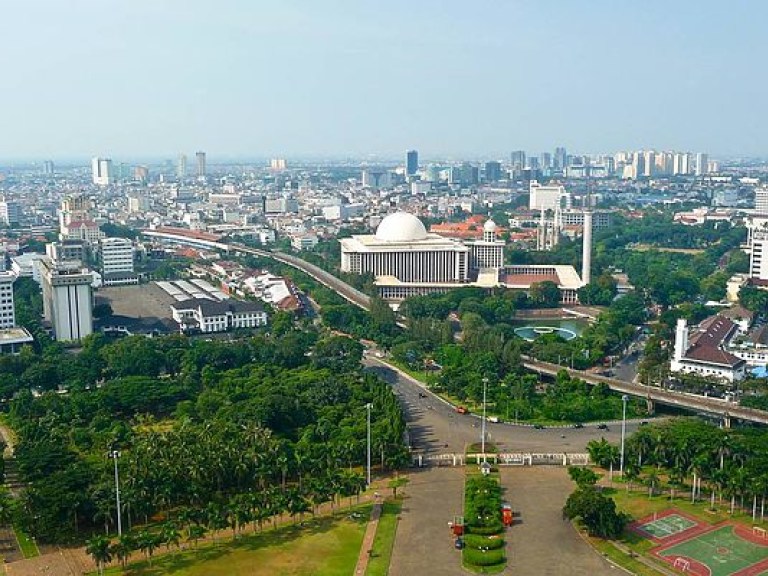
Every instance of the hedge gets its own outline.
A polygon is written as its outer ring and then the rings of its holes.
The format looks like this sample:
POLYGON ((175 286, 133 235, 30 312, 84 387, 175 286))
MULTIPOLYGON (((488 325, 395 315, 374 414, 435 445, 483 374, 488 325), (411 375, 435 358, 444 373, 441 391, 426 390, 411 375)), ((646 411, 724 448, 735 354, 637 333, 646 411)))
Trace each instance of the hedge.
POLYGON ((470 524, 467 528, 468 533, 485 536, 495 535, 503 532, 503 524, 499 521, 495 521, 489 525, 485 526, 477 526, 470 524))
POLYGON ((465 563, 477 566, 492 566, 504 563, 506 560, 503 549, 490 550, 485 552, 478 550, 468 548, 464 550, 463 559, 465 563))
POLYGON ((463 538, 465 545, 469 548, 477 549, 484 548, 491 550, 502 548, 504 545, 504 538, 491 538, 474 534, 466 534, 463 538))

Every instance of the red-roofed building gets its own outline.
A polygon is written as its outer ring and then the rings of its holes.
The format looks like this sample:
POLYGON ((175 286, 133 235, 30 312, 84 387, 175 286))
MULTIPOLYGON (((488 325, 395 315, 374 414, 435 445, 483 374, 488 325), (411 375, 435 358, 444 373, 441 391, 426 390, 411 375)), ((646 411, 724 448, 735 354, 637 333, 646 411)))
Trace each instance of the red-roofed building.
POLYGON ((725 316, 718 314, 707 319, 700 323, 695 333, 689 337, 689 330, 685 319, 678 319, 676 331, 674 354, 670 367, 671 372, 693 373, 706 377, 710 377, 731 383, 743 379, 746 375, 747 361, 729 352, 726 348, 730 339, 739 331, 739 326, 734 322, 725 316))

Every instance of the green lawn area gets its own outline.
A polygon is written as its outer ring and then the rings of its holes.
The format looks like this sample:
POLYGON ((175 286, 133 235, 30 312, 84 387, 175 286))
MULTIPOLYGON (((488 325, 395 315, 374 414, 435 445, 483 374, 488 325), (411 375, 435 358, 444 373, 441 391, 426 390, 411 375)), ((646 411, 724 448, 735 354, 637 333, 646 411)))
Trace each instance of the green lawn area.
POLYGON ((384 501, 383 508, 373 545, 373 554, 369 562, 366 572, 366 576, 386 576, 388 572, 391 559, 391 555, 396 533, 398 520, 398 516, 401 510, 401 501, 384 501))
POLYGON ((326 517, 307 521, 305 527, 291 526, 243 537, 234 542, 229 538, 194 549, 157 556, 153 560, 151 568, 145 561, 133 564, 124 572, 118 567, 109 568, 104 574, 116 575, 145 576, 172 575, 177 576, 234 576, 259 574, 281 576, 349 576, 354 571, 371 508, 367 505, 353 508, 357 514, 354 518, 347 512, 334 518, 326 517))
POLYGON ((39 550, 35 541, 18 526, 14 526, 14 531, 22 553, 25 558, 31 558, 39 556, 40 554, 39 550))

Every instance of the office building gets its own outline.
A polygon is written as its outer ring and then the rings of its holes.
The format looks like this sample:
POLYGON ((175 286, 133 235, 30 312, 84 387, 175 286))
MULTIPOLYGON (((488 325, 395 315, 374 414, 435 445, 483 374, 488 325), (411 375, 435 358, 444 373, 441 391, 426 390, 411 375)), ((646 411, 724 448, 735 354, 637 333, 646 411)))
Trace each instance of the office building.
POLYGON ((55 262, 60 263, 72 263, 82 265, 86 257, 86 244, 82 241, 68 240, 66 241, 55 242, 46 244, 46 256, 55 262))
POLYGON ((16 278, 15 275, 9 272, 0 272, 0 330, 15 327, 15 312, 13 294, 13 284, 16 278))
POLYGON ((391 179, 388 171, 384 169, 369 168, 362 171, 362 186, 366 188, 379 189, 391 187, 391 179))
POLYGON ((132 241, 124 238, 102 238, 99 243, 99 259, 102 276, 102 280, 105 286, 133 284, 138 284, 139 280, 138 276, 134 271, 134 250, 132 241))
POLYGON ((696 153, 696 162, 695 175, 700 176, 704 175, 708 173, 708 155, 705 153, 696 153))
POLYGON ((555 170, 564 170, 567 166, 567 153, 565 147, 556 147, 554 155, 554 162, 553 166, 555 170))
POLYGON ((768 188, 755 188, 755 212, 759 214, 768 215, 768 188))
POLYGON ((92 308, 93 304, 92 285, 93 278, 91 272, 76 263, 56 262, 49 258, 40 259, 43 297, 43 310, 45 320, 50 324, 54 338, 58 341, 80 341, 93 332, 92 308))
POLYGON ((43 174, 49 176, 53 176, 55 173, 55 165, 53 161, 48 160, 43 162, 43 174))
POLYGON ((281 158, 275 158, 270 160, 270 169, 273 171, 285 171, 287 168, 287 163, 285 159, 281 158))
POLYGON ((571 208, 571 197, 563 185, 541 185, 538 181, 532 180, 529 186, 529 208, 532 210, 555 210, 559 208, 571 208))
POLYGON ((512 152, 510 156, 511 168, 516 174, 521 172, 526 166, 526 155, 525 151, 521 150, 517 150, 512 152))
POLYGON ((541 170, 545 171, 550 170, 553 166, 553 158, 551 153, 546 152, 542 152, 539 157, 539 163, 541 170))
POLYGON ((406 153, 406 176, 411 176, 415 175, 418 171, 419 166, 418 157, 418 152, 415 150, 408 150, 406 153))
POLYGON ((3 198, 0 202, 0 224, 11 227, 17 226, 21 223, 22 207, 20 203, 3 198))
POLYGON ((205 179, 207 173, 206 162, 206 153, 202 151, 197 151, 195 157, 196 155, 197 171, 197 179, 205 179))
POLYGON ((485 163, 484 171, 485 173, 485 182, 498 182, 501 178, 501 166, 500 162, 494 161, 490 161, 485 163))
POLYGON ((178 158, 176 174, 179 181, 183 181, 186 177, 187 173, 187 156, 184 154, 180 154, 178 158))
POLYGON ((92 160, 92 178, 93 184, 100 186, 107 186, 115 181, 112 159, 95 157, 92 160))

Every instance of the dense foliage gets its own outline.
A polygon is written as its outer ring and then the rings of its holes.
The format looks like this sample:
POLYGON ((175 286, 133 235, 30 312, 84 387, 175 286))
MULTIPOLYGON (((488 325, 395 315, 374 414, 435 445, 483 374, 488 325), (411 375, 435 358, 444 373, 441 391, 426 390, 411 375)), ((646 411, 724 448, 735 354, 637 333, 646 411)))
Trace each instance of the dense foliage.
POLYGON ((99 524, 109 530, 115 528, 113 463, 106 458, 109 450, 120 449, 119 465, 122 487, 123 519, 129 525, 146 522, 157 514, 172 515, 180 509, 201 510, 214 506, 226 508, 232 500, 251 495, 262 509, 287 510, 288 503, 317 503, 360 488, 359 477, 353 470, 365 460, 366 404, 372 402, 372 438, 375 461, 382 466, 400 466, 408 456, 403 441, 405 426, 399 405, 387 386, 358 368, 363 347, 348 338, 288 330, 284 335, 260 335, 238 342, 194 340, 178 337, 152 339, 133 337, 111 343, 99 336, 88 337, 81 352, 64 354, 53 348, 40 358, 30 351, 12 360, 22 377, 14 384, 5 357, 0 368, 4 395, 14 394, 8 417, 18 436, 16 452, 19 474, 28 485, 21 495, 20 522, 41 541, 68 542, 99 524), (67 394, 45 393, 35 398, 28 386, 44 391, 61 386, 67 394))

